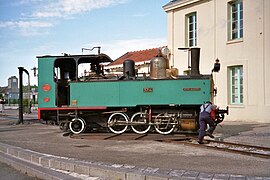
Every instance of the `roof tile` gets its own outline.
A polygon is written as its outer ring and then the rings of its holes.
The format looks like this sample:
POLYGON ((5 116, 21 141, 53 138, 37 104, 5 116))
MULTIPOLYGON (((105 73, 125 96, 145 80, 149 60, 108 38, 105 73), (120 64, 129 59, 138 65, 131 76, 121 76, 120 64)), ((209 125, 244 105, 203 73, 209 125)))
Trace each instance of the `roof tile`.
POLYGON ((123 64, 124 61, 129 59, 135 61, 135 63, 138 62, 142 62, 151 60, 152 58, 157 56, 158 54, 158 50, 161 48, 151 48, 153 49, 149 49, 137 51, 128 52, 115 60, 115 61, 109 64, 108 66, 111 66, 123 64))

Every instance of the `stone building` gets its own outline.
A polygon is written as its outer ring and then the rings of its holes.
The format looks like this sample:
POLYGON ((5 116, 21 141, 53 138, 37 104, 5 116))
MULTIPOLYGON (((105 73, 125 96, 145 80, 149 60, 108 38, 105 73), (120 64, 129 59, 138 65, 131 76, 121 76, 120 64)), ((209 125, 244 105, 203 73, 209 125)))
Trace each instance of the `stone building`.
POLYGON ((182 73, 188 69, 188 62, 187 60, 188 52, 179 50, 178 48, 188 47, 197 47, 201 48, 201 53, 200 70, 202 74, 210 74, 216 59, 219 59, 221 64, 221 72, 212 74, 215 81, 218 92, 215 103, 223 107, 229 105, 230 111, 230 115, 226 117, 229 120, 241 120, 245 121, 270 122, 268 113, 270 110, 270 10, 270 0, 174 0, 162 7, 168 15, 168 47, 171 52, 171 57, 170 62, 182 73))

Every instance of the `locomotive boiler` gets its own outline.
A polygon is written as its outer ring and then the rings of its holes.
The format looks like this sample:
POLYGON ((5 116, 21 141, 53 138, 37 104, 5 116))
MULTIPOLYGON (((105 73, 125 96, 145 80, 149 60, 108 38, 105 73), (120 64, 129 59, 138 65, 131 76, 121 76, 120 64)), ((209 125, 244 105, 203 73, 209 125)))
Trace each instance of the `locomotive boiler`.
MULTIPOLYGON (((176 131, 197 132, 198 128, 198 118, 200 105, 208 101, 213 101, 214 95, 214 83, 211 75, 201 75, 199 71, 199 64, 200 48, 191 48, 191 70, 189 75, 179 76, 175 74, 175 69, 169 69, 169 63, 167 58, 160 55, 152 59, 150 63, 150 74, 141 76, 136 73, 135 64, 133 60, 126 60, 123 64, 123 73, 121 76, 105 72, 104 67, 105 63, 112 62, 111 58, 105 54, 100 53, 89 55, 38 56, 38 65, 39 73, 38 77, 39 89, 39 97, 38 117, 43 120, 50 121, 60 125, 61 129, 70 129, 72 133, 77 134, 82 133, 87 129, 91 131, 108 128, 112 132, 118 134, 123 133, 128 130, 132 130, 136 133, 142 134, 154 130, 161 134, 168 134, 176 131)), ((217 123, 222 122, 228 110, 217 111, 216 117, 217 123)))

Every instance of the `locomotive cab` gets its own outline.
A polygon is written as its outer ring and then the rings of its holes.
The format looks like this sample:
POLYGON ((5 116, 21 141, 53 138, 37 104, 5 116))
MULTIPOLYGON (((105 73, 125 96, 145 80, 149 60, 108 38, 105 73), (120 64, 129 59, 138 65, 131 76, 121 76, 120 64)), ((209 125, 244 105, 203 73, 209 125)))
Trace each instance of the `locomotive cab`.
POLYGON ((64 59, 61 58, 57 59, 56 59, 54 63, 54 80, 56 84, 56 106, 60 107, 63 106, 69 106, 70 104, 70 88, 69 83, 70 81, 74 81, 76 76, 76 64, 74 59, 72 58, 68 58, 64 59))
POLYGON ((91 79, 92 78, 97 78, 103 76, 104 76, 103 65, 101 64, 113 61, 108 57, 109 56, 103 55, 95 56, 87 56, 79 57, 67 56, 59 58, 57 58, 54 62, 54 81, 56 85, 56 98, 55 102, 57 107, 66 107, 70 106, 70 83, 73 82, 79 82, 91 79), (88 67, 88 71, 84 70, 83 72, 82 68, 88 67))

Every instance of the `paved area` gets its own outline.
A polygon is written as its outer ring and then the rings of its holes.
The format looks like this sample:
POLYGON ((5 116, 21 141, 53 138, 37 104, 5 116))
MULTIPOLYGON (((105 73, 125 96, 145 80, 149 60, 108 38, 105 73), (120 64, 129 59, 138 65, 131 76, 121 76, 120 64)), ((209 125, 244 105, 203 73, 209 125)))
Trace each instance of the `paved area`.
MULTIPOLYGON (((156 178, 163 179, 262 179, 270 179, 270 160, 259 158, 217 151, 198 148, 193 148, 178 144, 171 144, 149 141, 108 141, 77 139, 73 139, 63 136, 63 132, 57 127, 34 123, 27 123, 23 125, 14 125, 15 119, 11 118, 13 111, 6 111, 4 115, 0 115, 0 142, 2 146, 11 145, 9 148, 17 147, 39 153, 56 156, 53 158, 49 158, 48 162, 53 162, 57 159, 68 159, 71 164, 73 163, 72 168, 83 162, 87 162, 87 169, 95 173, 91 174, 97 177, 99 171, 101 177, 109 179, 116 179, 117 176, 103 176, 103 174, 113 174, 118 171, 125 174, 118 174, 121 178, 138 179, 156 178)), ((227 122, 225 121, 221 127, 217 127, 214 135, 227 141, 243 143, 270 147, 270 124, 247 123, 241 122, 227 122)), ((25 115, 25 118, 31 118, 36 115, 25 115)))
POLYGON ((21 172, 6 164, 7 163, 1 163, 0 161, 0 179, 3 180, 37 180, 37 178, 30 177, 25 174, 24 174, 21 172))

